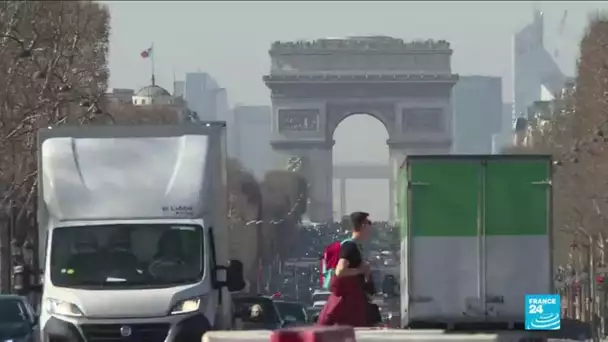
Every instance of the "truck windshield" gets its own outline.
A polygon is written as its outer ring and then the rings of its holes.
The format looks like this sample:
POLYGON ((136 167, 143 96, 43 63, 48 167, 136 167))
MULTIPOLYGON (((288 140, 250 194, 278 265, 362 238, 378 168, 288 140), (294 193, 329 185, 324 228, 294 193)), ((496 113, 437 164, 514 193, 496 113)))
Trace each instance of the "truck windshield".
POLYGON ((95 287, 112 289, 121 288, 138 288, 161 287, 197 282, 202 278, 204 267, 203 239, 204 235, 202 227, 194 225, 152 224, 114 224, 108 225, 67 227, 55 228, 52 234, 50 267, 51 271, 51 282, 56 286, 63 287, 86 288, 95 287))

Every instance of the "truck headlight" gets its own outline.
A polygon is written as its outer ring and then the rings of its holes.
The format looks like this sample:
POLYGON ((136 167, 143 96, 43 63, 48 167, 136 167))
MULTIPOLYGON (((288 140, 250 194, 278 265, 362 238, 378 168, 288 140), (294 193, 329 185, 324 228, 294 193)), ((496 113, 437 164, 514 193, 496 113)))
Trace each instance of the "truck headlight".
POLYGON ((9 339, 3 340, 3 342, 28 342, 32 341, 31 337, 29 336, 25 336, 27 337, 21 337, 9 339))
POLYGON ((66 316, 70 316, 74 317, 83 316, 83 313, 78 306, 72 303, 55 299, 49 298, 45 301, 47 313, 48 312, 52 314, 56 314, 66 316))
POLYGON ((187 299, 177 303, 172 309, 170 313, 172 315, 174 315, 194 312, 198 310, 201 305, 202 301, 203 300, 199 297, 195 298, 193 298, 187 299))

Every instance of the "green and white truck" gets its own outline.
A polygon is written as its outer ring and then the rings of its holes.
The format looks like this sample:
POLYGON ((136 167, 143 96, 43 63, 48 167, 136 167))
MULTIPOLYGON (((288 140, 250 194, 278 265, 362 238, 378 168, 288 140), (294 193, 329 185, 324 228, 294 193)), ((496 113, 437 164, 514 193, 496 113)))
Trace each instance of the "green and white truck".
POLYGON ((467 156, 448 155, 444 156, 409 156, 400 170, 399 181, 399 206, 401 225, 401 326, 410 328, 431 327, 450 329, 478 324, 500 330, 523 328, 525 313, 525 294, 553 294, 551 219, 552 201, 552 162, 550 156, 512 155, 467 156))

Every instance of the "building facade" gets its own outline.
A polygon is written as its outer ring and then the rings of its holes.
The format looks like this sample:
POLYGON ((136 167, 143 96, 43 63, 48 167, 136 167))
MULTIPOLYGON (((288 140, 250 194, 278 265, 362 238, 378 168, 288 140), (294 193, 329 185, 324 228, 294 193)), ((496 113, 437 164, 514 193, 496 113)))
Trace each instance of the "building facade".
POLYGON ((108 103, 115 104, 125 104, 132 103, 133 99, 135 93, 133 89, 115 88, 109 90, 106 94, 105 98, 108 103))
POLYGON ((482 76, 461 76, 453 89, 454 123, 454 143, 453 152, 457 154, 492 154, 493 136, 501 131, 503 106, 502 97, 502 81, 500 77, 482 76))
POLYGON ((233 125, 227 127, 235 133, 231 135, 228 145, 231 151, 230 155, 240 161, 258 180, 262 180, 266 172, 271 170, 273 166, 273 152, 271 146, 271 120, 272 108, 268 106, 236 106, 233 110, 233 125))
POLYGON ((181 98, 185 99, 185 81, 174 81, 173 87, 174 85, 174 90, 173 95, 176 97, 183 97, 181 98))
POLYGON ((513 36, 512 49, 513 56, 512 60, 513 80, 513 118, 521 116, 525 116, 527 110, 535 101, 550 100, 549 98, 543 98, 543 94, 552 96, 559 92, 567 80, 552 56, 546 49, 544 43, 544 17, 541 11, 535 11, 533 21, 513 36))
POLYGON ((161 87, 156 85, 151 85, 142 88, 136 93, 132 96, 133 105, 140 106, 167 105, 172 105, 174 101, 174 98, 168 91, 161 87))
POLYGON ((227 102, 218 104, 218 102, 225 99, 225 90, 221 90, 217 82, 212 76, 207 73, 201 72, 195 72, 191 73, 186 73, 185 79, 184 98, 187 103, 190 110, 197 113, 201 120, 206 121, 221 120, 221 118, 217 111, 218 106, 227 106, 227 102))

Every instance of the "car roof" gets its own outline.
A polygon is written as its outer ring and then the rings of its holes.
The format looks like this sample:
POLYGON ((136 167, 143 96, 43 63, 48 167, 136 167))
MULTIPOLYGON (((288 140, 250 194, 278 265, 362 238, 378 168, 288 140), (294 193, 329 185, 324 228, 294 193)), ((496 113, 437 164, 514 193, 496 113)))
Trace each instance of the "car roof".
POLYGON ((238 293, 232 293, 231 296, 232 298, 239 299, 260 299, 260 298, 264 299, 268 299, 269 297, 264 295, 258 294, 259 295, 254 294, 238 293))
POLYGON ((293 301, 277 299, 273 301, 277 303, 292 304, 296 304, 304 307, 306 306, 302 303, 297 301, 293 301))
POLYGON ((26 299, 22 296, 11 294, 0 294, 0 300, 18 300, 23 301, 26 299))
POLYGON ((318 294, 328 294, 331 292, 327 290, 315 290, 313 293, 313 295, 318 294))
POLYGON ((238 302, 273 302, 273 300, 267 297, 259 296, 236 296, 238 297, 233 297, 233 301, 238 302))

